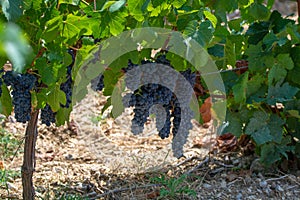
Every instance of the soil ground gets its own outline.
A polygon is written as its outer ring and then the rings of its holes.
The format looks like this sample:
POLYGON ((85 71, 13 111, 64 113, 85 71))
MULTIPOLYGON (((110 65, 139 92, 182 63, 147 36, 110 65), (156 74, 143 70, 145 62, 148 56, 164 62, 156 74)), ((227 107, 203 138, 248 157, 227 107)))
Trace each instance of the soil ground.
MULTIPOLYGON (((130 122, 133 113, 129 108, 119 117, 113 121, 105 112, 100 121, 96 119, 106 100, 101 93, 91 93, 84 100, 77 105, 72 113, 72 121, 69 126, 57 127, 47 127, 40 124, 36 150, 36 170, 34 174, 34 182, 37 199, 300 199, 300 177, 298 172, 286 174, 275 169, 264 169, 257 161, 256 157, 252 154, 246 155, 239 149, 222 153, 216 145, 216 140, 213 136, 211 128, 204 128, 193 120, 193 128, 184 149, 185 157, 177 159, 172 156, 171 147, 171 139, 162 140, 158 137, 155 127, 155 119, 151 118, 148 121, 144 131, 141 135, 135 136, 130 132, 130 122)), ((21 199, 21 179, 18 177, 9 181, 7 187, 0 188, 1 199, 21 199)), ((2 124, 8 132, 13 133, 21 142, 24 131, 24 125, 15 122, 12 116, 2 124)), ((19 170, 22 163, 22 153, 20 150, 15 157, 11 156, 4 161, 4 168, 12 170, 19 170)))

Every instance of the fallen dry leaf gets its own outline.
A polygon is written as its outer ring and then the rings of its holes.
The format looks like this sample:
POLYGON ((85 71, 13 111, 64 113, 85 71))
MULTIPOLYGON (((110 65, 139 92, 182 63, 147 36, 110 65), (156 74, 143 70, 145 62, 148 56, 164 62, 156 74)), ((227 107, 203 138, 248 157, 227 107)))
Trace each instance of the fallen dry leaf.
POLYGON ((211 116, 212 99, 211 97, 208 97, 201 106, 200 108, 200 112, 203 122, 203 123, 207 123, 210 122, 212 117, 211 116))

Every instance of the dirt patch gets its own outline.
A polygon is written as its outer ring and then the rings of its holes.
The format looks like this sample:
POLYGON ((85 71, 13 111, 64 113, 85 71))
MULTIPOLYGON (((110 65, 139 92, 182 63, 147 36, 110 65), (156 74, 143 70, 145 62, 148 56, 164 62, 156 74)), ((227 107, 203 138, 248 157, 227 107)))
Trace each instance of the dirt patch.
MULTIPOLYGON (((114 120, 105 113, 100 121, 95 120, 105 102, 105 98, 100 93, 90 93, 88 97, 75 107, 72 116, 73 122, 68 126, 58 127, 46 127, 40 124, 36 152, 36 170, 34 174, 34 181, 37 199, 93 199, 157 199, 161 198, 166 199, 275 199, 297 199, 300 191, 300 177, 292 174, 284 174, 275 170, 271 173, 267 173, 258 163, 254 155, 247 156, 241 155, 239 151, 227 153, 217 153, 218 149, 212 150, 212 135, 210 129, 205 129, 195 122, 187 143, 185 147, 185 158, 176 159, 172 156, 171 147, 171 138, 162 141, 157 135, 154 118, 150 118, 145 127, 145 131, 139 136, 132 135, 130 128, 130 121, 133 112, 128 108, 120 117, 114 120)), ((9 187, 0 189, 2 199, 21 199, 21 178, 16 178, 9 181, 9 187)), ((16 135, 21 142, 25 125, 14 122, 13 118, 9 118, 4 125, 6 130, 16 135)), ((5 168, 19 170, 22 162, 22 156, 21 151, 13 160, 7 159, 5 163, 5 168)))

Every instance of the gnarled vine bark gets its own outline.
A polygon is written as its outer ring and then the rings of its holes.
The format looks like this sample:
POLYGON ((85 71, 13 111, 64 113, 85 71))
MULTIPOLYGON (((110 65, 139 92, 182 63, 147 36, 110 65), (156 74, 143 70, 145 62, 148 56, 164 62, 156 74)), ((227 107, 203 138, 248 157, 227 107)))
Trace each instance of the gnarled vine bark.
POLYGON ((30 200, 34 199, 35 194, 33 182, 32 178, 34 170, 35 170, 35 148, 37 136, 37 125, 39 110, 38 110, 31 112, 31 119, 28 123, 26 128, 25 137, 24 155, 23 159, 22 172, 22 177, 23 195, 23 199, 26 200, 30 200))

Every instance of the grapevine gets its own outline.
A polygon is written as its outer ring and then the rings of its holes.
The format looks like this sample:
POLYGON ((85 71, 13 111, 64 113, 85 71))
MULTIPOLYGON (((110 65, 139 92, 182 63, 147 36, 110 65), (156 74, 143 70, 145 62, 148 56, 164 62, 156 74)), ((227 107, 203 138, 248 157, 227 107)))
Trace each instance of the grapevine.
MULTIPOLYGON (((74 78, 81 69, 89 72, 82 78, 97 91, 103 91, 104 95, 110 98, 120 78, 125 74, 125 86, 131 91, 123 97, 125 107, 133 107, 132 133, 137 134, 141 133, 150 114, 156 114, 156 124, 160 138, 168 138, 171 132, 173 136, 173 147, 178 155, 182 152, 175 147, 183 145, 192 126, 191 121, 194 115, 189 106, 193 92, 190 88, 196 84, 198 90, 197 97, 202 108, 203 113, 207 113, 206 107, 215 109, 213 96, 207 105, 208 93, 217 96, 226 96, 215 91, 210 91, 201 78, 196 76, 212 75, 193 71, 207 61, 189 45, 196 42, 207 52, 218 69, 226 90, 227 110, 224 123, 216 132, 223 134, 230 133, 239 138, 245 135, 251 139, 262 162, 267 165, 277 164, 284 159, 299 157, 300 98, 299 64, 300 46, 299 21, 281 15, 278 11, 271 9, 274 1, 229 1, 224 0, 214 1, 150 1, 134 0, 120 1, 62 1, 6 0, 0 2, 0 63, 2 67, 8 60, 12 65, 13 70, 1 69, 0 86, 0 110, 8 117, 13 111, 17 122, 27 123, 25 149, 29 150, 23 164, 22 173, 23 177, 32 176, 34 169, 33 151, 35 146, 38 114, 41 109, 41 122, 47 125, 53 124, 62 125, 69 121, 73 98, 74 78), (159 32, 147 31, 145 35, 139 35, 140 27, 158 27, 182 34, 185 45, 175 50, 185 52, 189 61, 166 50, 177 46, 170 37, 159 46, 165 54, 155 58, 150 51, 143 47, 156 42, 159 32), (135 52, 125 52, 128 46, 114 43, 102 46, 103 41, 116 37, 124 31, 137 29, 130 36, 138 47, 135 52), (85 62, 91 60, 91 54, 94 67, 101 63, 110 69, 97 77, 85 67, 85 62), (96 54, 92 49, 100 49, 113 48, 112 54, 121 55, 117 61, 109 60, 110 55, 96 54), (155 67, 143 68, 144 65, 166 66, 170 67, 159 75, 155 74, 155 67), (196 57, 204 62, 192 68, 188 63, 196 57), (177 71, 177 76, 168 77, 172 70, 177 71), (183 84, 177 84, 181 76, 186 80, 183 84), (229 15, 237 11, 238 15, 233 18, 229 15)), ((32 180, 23 178, 24 195, 22 199, 34 199, 34 192, 32 180)), ((300 12, 300 1, 298 0, 298 12, 300 12)), ((208 122, 213 113, 208 113, 208 122)))

